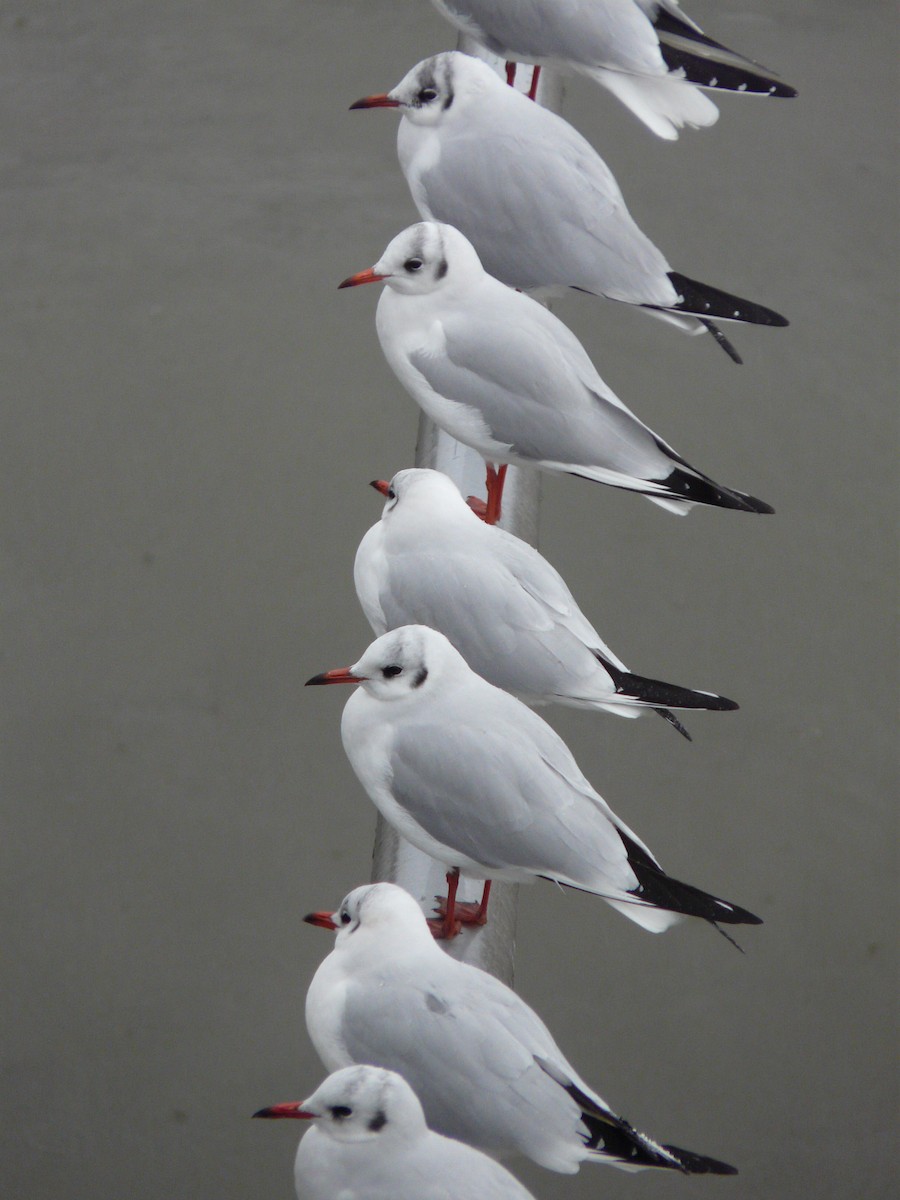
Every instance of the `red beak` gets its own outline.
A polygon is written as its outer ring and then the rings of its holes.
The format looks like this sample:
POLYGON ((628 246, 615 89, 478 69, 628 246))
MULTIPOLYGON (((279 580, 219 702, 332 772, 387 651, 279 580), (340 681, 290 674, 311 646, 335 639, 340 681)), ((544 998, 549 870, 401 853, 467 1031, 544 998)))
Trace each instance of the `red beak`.
POLYGON ((387 498, 390 487, 390 482, 383 480, 373 480, 369 485, 387 498))
POLYGON ((352 674, 350 668, 340 668, 324 672, 311 678, 307 681, 305 686, 334 684, 345 683, 359 683, 363 681, 361 677, 358 677, 352 674))
POLYGON ((317 1114, 306 1111, 302 1108, 302 1102, 288 1102, 261 1109, 253 1114, 253 1118, 291 1118, 305 1120, 315 1119, 317 1114))
POLYGON ((388 277, 375 273, 374 269, 370 268, 353 275, 343 280, 338 286, 339 290, 344 288, 358 286, 362 284, 371 283, 381 281, 388 277))
POLYGON ((391 108, 400 106, 400 102, 391 98, 386 94, 376 94, 362 98, 351 104, 350 110, 377 108, 391 108))
POLYGON ((332 917, 332 913, 321 911, 317 911, 308 914, 303 918, 303 922, 333 931, 338 928, 332 917))

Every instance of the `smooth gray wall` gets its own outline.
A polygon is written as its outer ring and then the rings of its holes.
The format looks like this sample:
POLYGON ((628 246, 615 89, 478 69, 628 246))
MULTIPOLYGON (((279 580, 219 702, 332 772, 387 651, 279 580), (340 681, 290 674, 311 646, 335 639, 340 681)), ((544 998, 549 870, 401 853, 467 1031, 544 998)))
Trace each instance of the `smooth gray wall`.
MULTIPOLYGON (((347 113, 357 96, 390 88, 415 61, 456 41, 425 0, 145 3, 30 0, 0 13, 4 100, 2 238, 5 818, 3 1196, 11 1198, 290 1197, 295 1127, 250 1122, 256 1107, 307 1095, 323 1074, 303 1030, 302 995, 331 939, 299 921, 368 878, 373 818, 339 747, 340 693, 302 690, 307 676, 355 660, 370 638, 350 583, 354 548, 381 508, 366 482, 412 463, 416 413, 383 363, 374 334, 375 289, 337 293, 338 280, 373 263, 390 237, 415 217, 394 157, 395 113, 347 113)), ((890 969, 895 461, 889 402, 896 334, 892 316, 889 5, 828 0, 694 0, 687 8, 716 37, 778 68, 802 93, 796 102, 722 99, 720 124, 670 146, 655 139, 600 89, 574 81, 566 113, 610 161, 638 219, 682 271, 784 310, 790 330, 735 330, 745 367, 632 311, 575 299, 558 307, 621 397, 702 470, 775 504, 771 519, 703 510, 680 522, 635 496, 565 478, 545 482, 541 541, 613 648, 639 672, 735 696, 740 713, 691 717, 692 746, 661 722, 548 712, 597 788, 651 844, 669 871, 760 911, 767 924, 740 933, 744 957, 704 926, 650 937, 596 900, 540 885, 523 891, 516 986, 547 1020, 580 1070, 620 1112, 651 1134, 739 1164, 737 1180, 662 1178, 588 1167, 575 1179, 522 1170, 538 1197, 886 1198, 897 1175, 890 1158, 890 969)))

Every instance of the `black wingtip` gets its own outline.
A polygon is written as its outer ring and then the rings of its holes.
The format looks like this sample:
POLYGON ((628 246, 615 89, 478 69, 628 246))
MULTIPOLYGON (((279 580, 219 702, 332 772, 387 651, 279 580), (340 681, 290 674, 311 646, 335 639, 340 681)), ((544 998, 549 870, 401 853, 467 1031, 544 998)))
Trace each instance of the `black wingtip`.
POLYGON ((696 1174, 735 1175, 739 1173, 737 1168, 725 1162, 671 1145, 665 1144, 662 1148, 677 1158, 689 1173, 696 1174))
POLYGON ((600 651, 595 649, 593 653, 609 674, 617 693, 642 702, 653 708, 668 720, 677 726, 677 721, 667 710, 671 708, 713 711, 734 711, 739 707, 737 703, 724 696, 694 690, 637 675, 617 667, 600 651))
POLYGON ((693 741, 692 737, 685 727, 675 716, 672 712, 664 708, 657 707, 653 710, 660 716, 674 727, 678 733, 691 743, 693 741))
POLYGON ((656 907, 709 921, 717 926, 721 924, 763 924, 761 918, 731 902, 720 899, 695 887, 667 875, 642 847, 620 829, 616 830, 626 850, 629 864, 638 881, 637 887, 631 890, 631 894, 656 907))
POLYGON ((732 343, 713 321, 704 318, 700 318, 700 322, 712 336, 716 342, 732 361, 739 365, 743 365, 743 359, 732 343))
MULTIPOLYGON (((685 464, 686 469, 677 465, 667 478, 657 481, 666 488, 672 498, 710 506, 758 514, 773 514, 775 510, 768 504, 751 495, 718 484, 685 464)), ((671 457, 673 452, 663 443, 657 443, 671 457)))
POLYGON ((667 311, 691 314, 699 318, 728 320, 772 327, 786 327, 790 323, 783 315, 763 305, 734 295, 676 272, 668 272, 668 277, 678 294, 678 302, 667 311))

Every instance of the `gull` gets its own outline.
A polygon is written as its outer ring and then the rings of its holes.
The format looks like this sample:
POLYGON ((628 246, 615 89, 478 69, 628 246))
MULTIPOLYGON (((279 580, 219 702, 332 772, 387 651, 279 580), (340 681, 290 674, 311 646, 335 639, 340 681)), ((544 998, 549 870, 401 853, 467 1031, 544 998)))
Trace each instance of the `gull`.
POLYGON ((406 469, 387 481, 372 482, 386 499, 381 519, 363 536, 354 561, 354 580, 359 601, 376 635, 410 624, 424 624, 444 634, 478 676, 532 704, 554 702, 636 718, 649 709, 661 714, 685 736, 689 736, 669 708, 734 710, 735 702, 707 691, 696 691, 632 674, 601 638, 580 609, 562 577, 536 549, 514 535, 477 518, 450 477, 431 469, 406 469))
MULTIPOLYGON (((425 221, 410 227, 393 239, 375 266, 344 279, 340 288, 381 281, 385 283, 377 308, 376 327, 384 355, 403 386, 436 425, 460 442, 477 450, 489 464, 513 462, 576 475, 647 495, 651 501, 681 516, 696 503, 756 513, 772 513, 770 506, 752 496, 721 486, 691 466, 623 404, 597 373, 582 345, 562 322, 533 299, 510 288, 486 273, 470 241, 451 225, 425 221)), ((499 516, 503 471, 488 467, 488 520, 499 516)))
MULTIPOLYGON (((786 98, 796 96, 796 90, 777 79, 770 70, 707 37, 695 23, 683 13, 675 0, 528 0, 432 0, 436 8, 452 24, 496 54, 511 60, 563 68, 585 74, 609 90, 657 136, 674 141, 684 125, 698 128, 712 125, 718 118, 718 108, 699 88, 786 98)), ((535 72, 530 94, 533 100, 537 81, 535 72)), ((507 77, 514 80, 514 68, 507 77)))
MULTIPOLYGON (((648 848, 612 810, 582 774, 562 738, 527 705, 476 675, 443 634, 420 624, 394 630, 375 640, 356 664, 310 678, 309 685, 360 683, 344 707, 341 725, 343 745, 352 767, 375 806, 404 839, 448 867, 449 891, 442 932, 445 937, 455 933, 455 891, 459 872, 473 878, 528 882, 540 877, 599 895, 620 912, 651 932, 662 932, 686 915, 728 924, 762 923, 754 914, 666 875, 648 848)), ((484 922, 489 890, 488 886, 473 920, 484 922)))
POLYGON ((454 225, 472 242, 487 272, 513 288, 546 293, 569 287, 638 307, 694 335, 708 330, 736 362, 742 360, 711 318, 781 327, 788 323, 779 313, 672 271, 668 260, 633 221, 614 176, 590 144, 560 116, 533 103, 501 81, 486 63, 456 51, 433 56, 416 65, 391 92, 362 98, 350 108, 401 108, 397 150, 403 171, 421 218, 454 225))
POLYGON ((298 1200, 535 1200, 505 1168, 479 1150, 428 1130, 421 1104, 407 1081, 394 1071, 367 1065, 356 1065, 333 1072, 304 1102, 279 1104, 256 1112, 254 1117, 298 1119, 315 1122, 300 1141, 295 1161, 295 1184, 298 1200))
POLYGON ((309 913, 306 922, 338 931, 334 948, 315 973, 306 998, 306 1025, 314 1047, 328 1071, 363 1062, 399 1072, 416 1092, 430 1128, 500 1158, 523 1155, 551 1171, 575 1173, 583 1161, 606 1163, 631 1171, 652 1167, 704 1174, 735 1174, 736 1169, 714 1159, 653 1141, 626 1122, 576 1073, 537 1014, 507 986, 480 969, 453 959, 436 945, 416 901, 397 885, 382 883, 357 888, 346 897, 336 913, 309 913))

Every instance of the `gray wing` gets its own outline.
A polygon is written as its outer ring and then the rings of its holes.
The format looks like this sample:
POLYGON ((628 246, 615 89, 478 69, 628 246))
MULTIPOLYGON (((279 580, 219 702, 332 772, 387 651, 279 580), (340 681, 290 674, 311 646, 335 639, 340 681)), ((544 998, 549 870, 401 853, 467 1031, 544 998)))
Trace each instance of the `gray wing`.
POLYGON ((442 139, 440 160, 419 178, 421 193, 432 217, 458 227, 473 243, 487 271, 509 285, 525 289, 554 286, 577 287, 628 303, 672 305, 678 297, 667 275, 670 264, 632 220, 613 176, 593 148, 561 119, 539 110, 545 118, 529 122, 523 134, 493 127, 487 134, 471 126, 442 139))
POLYGON ((545 0, 541 3, 511 3, 507 0, 434 0, 436 7, 460 28, 475 24, 485 35, 479 39, 491 49, 508 57, 546 61, 557 59, 595 66, 608 66, 618 70, 657 74, 665 71, 655 31, 634 0, 545 0))
POLYGON ((552 1062, 564 1074, 578 1080, 541 1020, 512 991, 478 969, 412 975, 393 963, 374 979, 348 981, 341 1032, 353 1060, 386 1067, 402 1073, 420 1098, 429 1128, 494 1153, 552 1151, 555 1143, 575 1145, 580 1115, 577 1106, 535 1061, 535 1054, 552 1062))
POLYGON ((593 370, 582 347, 566 328, 531 301, 528 309, 518 310, 505 303, 499 313, 486 303, 476 311, 451 312, 443 322, 444 354, 413 351, 408 359, 430 388, 439 395, 477 409, 496 443, 510 446, 515 456, 531 461, 592 469, 633 481, 666 479, 673 467, 667 446, 623 406, 593 370), (551 326, 537 314, 555 321, 551 326))
POLYGON ((557 695, 591 697, 614 688, 591 649, 599 649, 620 666, 578 608, 561 578, 536 550, 497 529, 498 536, 479 552, 436 542, 432 549, 388 555, 378 585, 372 584, 363 605, 374 626, 373 613, 378 612, 387 629, 409 624, 425 624, 444 633, 476 673, 504 690, 547 699, 557 695))
POLYGON ((490 873, 518 868, 537 875, 545 875, 610 896, 619 896, 637 884, 616 826, 621 824, 581 774, 565 745, 539 717, 504 693, 492 688, 487 709, 482 703, 433 706, 431 715, 410 720, 398 728, 390 753, 391 794, 413 819, 444 846, 468 856, 490 873), (512 721, 503 720, 505 701, 515 706, 512 721))

